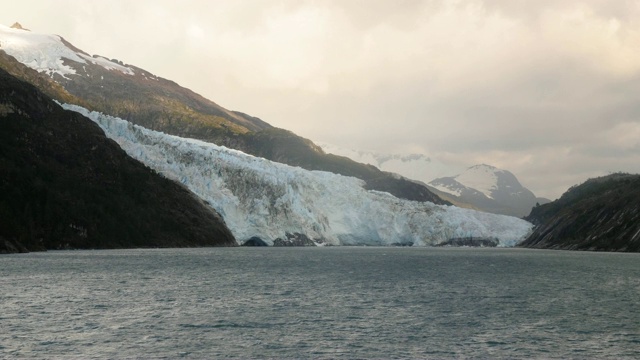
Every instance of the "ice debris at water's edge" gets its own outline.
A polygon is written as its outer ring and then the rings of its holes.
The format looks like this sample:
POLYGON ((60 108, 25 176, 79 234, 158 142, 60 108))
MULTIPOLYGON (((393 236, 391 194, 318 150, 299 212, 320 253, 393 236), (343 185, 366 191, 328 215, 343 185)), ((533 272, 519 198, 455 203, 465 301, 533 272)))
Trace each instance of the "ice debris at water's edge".
POLYGON ((386 193, 364 190, 362 180, 321 171, 310 171, 273 162, 234 150, 197 140, 177 137, 139 127, 124 120, 88 110, 78 106, 64 104, 63 108, 78 112, 94 121, 131 156, 167 177, 182 183, 221 214, 238 241, 242 242, 256 235, 271 245, 276 238, 285 238, 286 233, 302 233, 320 244, 343 245, 377 245, 410 244, 421 246, 437 245, 450 239, 467 237, 499 239, 499 246, 512 246, 521 241, 530 233, 532 225, 521 219, 453 207, 398 199, 386 193))

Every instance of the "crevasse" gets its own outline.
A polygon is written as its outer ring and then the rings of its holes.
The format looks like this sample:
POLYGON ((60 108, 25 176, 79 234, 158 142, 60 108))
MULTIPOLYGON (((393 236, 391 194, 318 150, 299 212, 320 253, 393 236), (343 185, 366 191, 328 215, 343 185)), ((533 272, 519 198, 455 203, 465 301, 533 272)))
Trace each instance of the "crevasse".
POLYGON ((78 112, 94 121, 131 156, 167 177, 180 182, 220 213, 240 243, 256 235, 271 244, 278 238, 284 238, 286 233, 303 233, 319 244, 344 245, 371 245, 412 244, 418 246, 436 245, 453 238, 474 237, 499 239, 499 246, 512 246, 524 239, 531 231, 531 224, 518 218, 492 214, 454 207, 398 199, 386 193, 364 190, 362 180, 321 171, 309 171, 259 158, 234 150, 197 140, 177 137, 139 127, 122 119, 87 110, 75 105, 62 104, 63 108, 78 112))

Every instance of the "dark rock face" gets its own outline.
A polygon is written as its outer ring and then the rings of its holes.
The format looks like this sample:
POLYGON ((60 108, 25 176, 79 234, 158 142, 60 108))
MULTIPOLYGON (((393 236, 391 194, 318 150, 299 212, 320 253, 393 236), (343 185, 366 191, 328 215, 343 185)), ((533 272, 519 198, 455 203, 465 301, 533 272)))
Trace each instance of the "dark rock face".
POLYGON ((259 237, 252 237, 246 241, 242 244, 242 246, 257 247, 265 247, 269 245, 259 237))
POLYGON ((286 239, 278 238, 274 240, 273 246, 279 247, 298 246, 316 246, 316 244, 304 234, 296 233, 290 234, 292 233, 286 233, 286 239))
POLYGON ((495 247, 499 244, 499 239, 491 238, 467 237, 465 238, 453 238, 445 242, 439 244, 436 246, 454 246, 459 247, 463 246, 468 247, 495 247))
POLYGON ((397 243, 392 243, 391 246, 402 247, 410 247, 414 245, 414 243, 412 242, 395 242, 397 243))
POLYGON ((15 253, 25 253, 30 251, 21 244, 22 243, 14 243, 8 240, 1 237, 0 238, 0 254, 15 253))
POLYGON ((551 203, 535 207, 526 219, 536 225, 533 233, 518 246, 533 248, 605 251, 619 251, 636 252, 640 251, 640 175, 614 174, 608 176, 589 180, 582 184, 571 188, 559 199, 551 203))
POLYGON ((137 161, 132 159, 93 122, 76 113, 64 110, 32 85, 17 79, 0 68, 0 201, 0 252, 30 251, 52 249, 87 248, 170 247, 236 245, 234 238, 219 215, 181 186, 161 176, 137 161))

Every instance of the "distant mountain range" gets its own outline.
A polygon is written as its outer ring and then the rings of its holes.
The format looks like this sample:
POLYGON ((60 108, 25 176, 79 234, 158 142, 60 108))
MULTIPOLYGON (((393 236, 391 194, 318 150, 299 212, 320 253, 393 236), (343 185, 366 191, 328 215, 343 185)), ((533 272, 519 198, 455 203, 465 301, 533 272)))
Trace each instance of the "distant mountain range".
POLYGON ((397 173, 402 176, 428 186, 430 190, 444 200, 458 206, 499 214, 521 217, 528 215, 535 205, 549 203, 548 199, 537 197, 529 190, 522 186, 515 176, 511 172, 488 165, 475 165, 454 176, 442 176, 458 170, 423 154, 386 154, 369 151, 363 151, 348 149, 327 143, 318 143, 326 152, 348 157, 356 161, 376 166, 382 170, 397 173))
POLYGON ((46 84, 45 93, 57 100, 77 104, 92 110, 120 117, 147 128, 178 136, 197 139, 228 147, 271 160, 311 170, 324 170, 365 180, 368 189, 383 191, 405 199, 445 204, 425 186, 393 175, 373 167, 355 162, 347 158, 326 154, 312 142, 284 129, 278 129, 259 119, 243 113, 225 109, 211 101, 169 80, 164 79, 136 66, 125 64, 119 60, 86 53, 57 35, 39 34, 23 30, 21 26, 10 28, 0 25, 0 49, 23 64, 53 79, 56 84, 46 84))
POLYGON ((640 252, 640 175, 622 174, 613 174, 608 176, 591 179, 580 185, 572 187, 558 199, 548 204, 535 207, 526 219, 535 224, 535 231, 520 245, 524 247, 554 249, 640 252))

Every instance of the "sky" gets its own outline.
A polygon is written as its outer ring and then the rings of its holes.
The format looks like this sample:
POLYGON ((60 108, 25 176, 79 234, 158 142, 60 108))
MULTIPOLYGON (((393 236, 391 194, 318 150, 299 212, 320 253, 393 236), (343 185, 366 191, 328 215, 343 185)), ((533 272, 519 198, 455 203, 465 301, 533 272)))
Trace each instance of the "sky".
POLYGON ((12 1, 0 0, 0 24, 9 25, 16 21, 36 32, 59 34, 84 51, 122 60, 192 89, 228 109, 245 112, 310 139, 354 149, 393 153, 423 153, 456 169, 483 163, 509 170, 537 195, 557 199, 569 186, 616 171, 640 173, 640 0, 532 0, 379 0, 265 0, 137 1, 103 0, 12 1))

